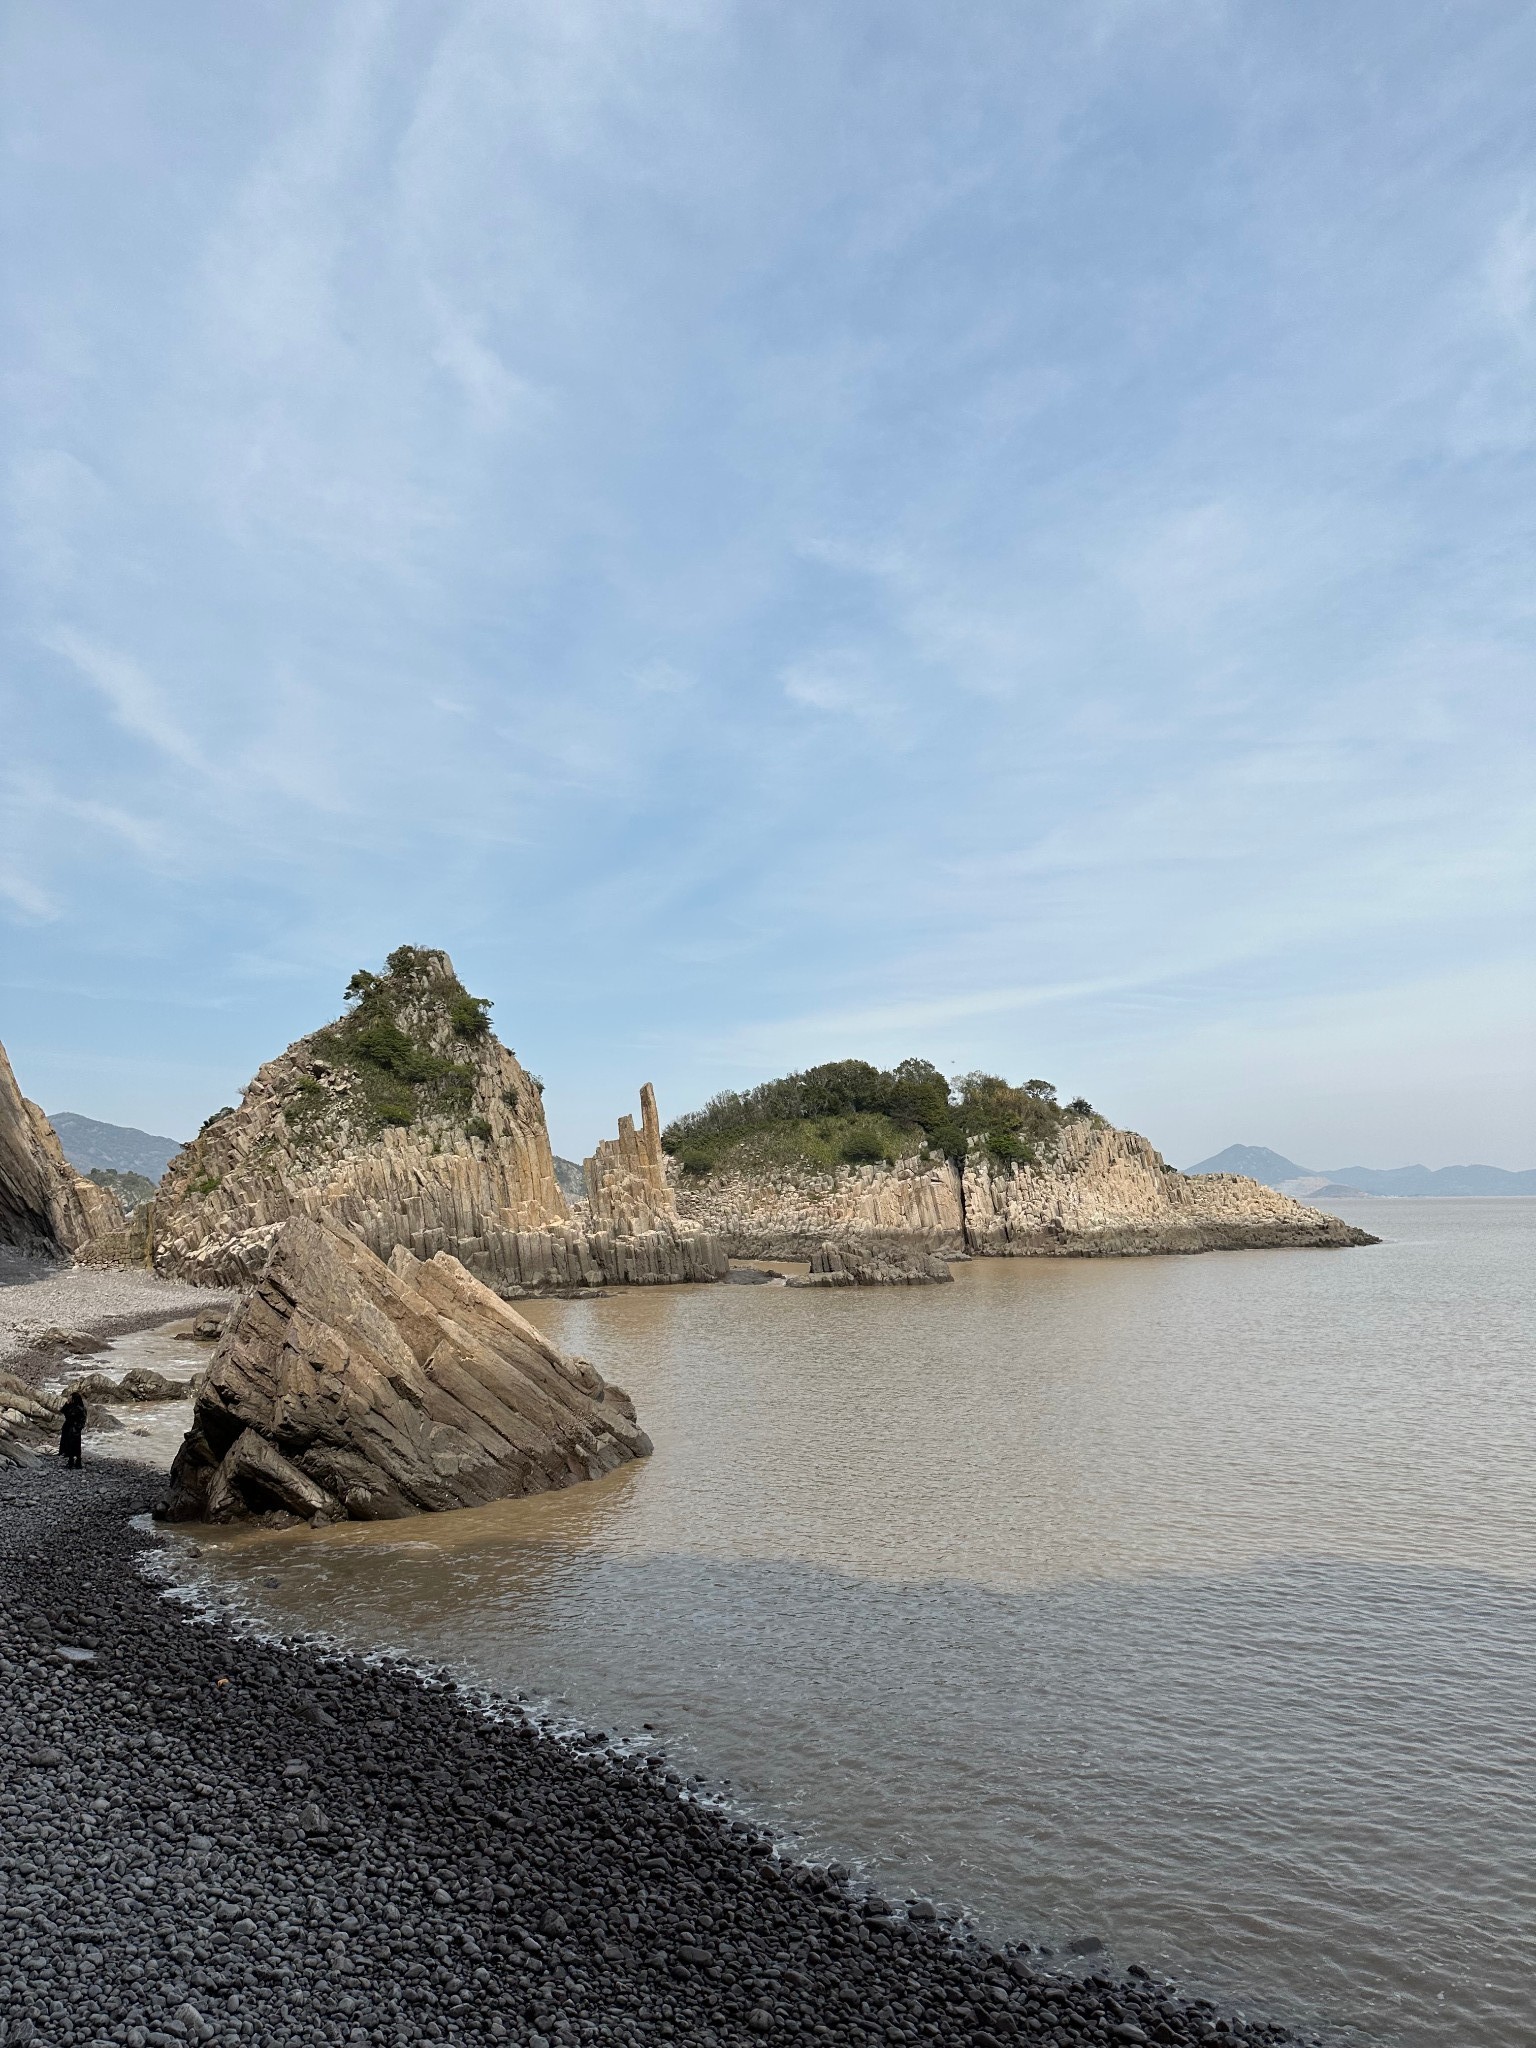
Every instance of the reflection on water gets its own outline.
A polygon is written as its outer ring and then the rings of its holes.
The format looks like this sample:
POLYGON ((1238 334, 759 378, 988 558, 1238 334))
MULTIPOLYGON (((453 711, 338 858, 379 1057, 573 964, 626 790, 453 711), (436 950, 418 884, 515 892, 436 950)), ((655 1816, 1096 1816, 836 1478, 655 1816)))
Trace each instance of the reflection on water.
POLYGON ((279 1621, 444 1659, 469 1677, 562 1701, 590 1725, 658 1725, 677 1760, 719 1778, 807 1839, 1038 1940, 1083 1933, 1232 1999, 1402 2042, 1530 2040, 1536 1877, 1536 1538, 1529 1498, 1536 1438, 1527 1349, 1536 1203, 1358 1204, 1380 1248, 1117 1262, 976 1262, 950 1288, 865 1294, 756 1288, 659 1291, 536 1307, 542 1325, 631 1389, 658 1447, 654 1460, 560 1495, 405 1524, 223 1537, 205 1546, 204 1565, 279 1621))

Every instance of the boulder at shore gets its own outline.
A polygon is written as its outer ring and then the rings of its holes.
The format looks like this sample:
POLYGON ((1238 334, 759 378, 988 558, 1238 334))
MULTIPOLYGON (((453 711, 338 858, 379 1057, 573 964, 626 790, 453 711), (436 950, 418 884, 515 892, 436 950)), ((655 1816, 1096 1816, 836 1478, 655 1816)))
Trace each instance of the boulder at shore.
POLYGON ((261 1276, 230 1318, 208 1364, 188 1434, 172 1468, 170 1497, 156 1512, 171 1520, 389 1519, 539 1492, 599 1476, 652 1450, 627 1397, 582 1360, 561 1355, 532 1325, 446 1253, 422 1262, 398 1247, 386 1266, 353 1234, 328 1220, 294 1217, 281 1228, 261 1276))
POLYGON ((827 1240, 811 1256, 807 1276, 789 1281, 791 1287, 835 1287, 906 1286, 951 1282, 953 1275, 945 1258, 900 1244, 840 1244, 827 1240))

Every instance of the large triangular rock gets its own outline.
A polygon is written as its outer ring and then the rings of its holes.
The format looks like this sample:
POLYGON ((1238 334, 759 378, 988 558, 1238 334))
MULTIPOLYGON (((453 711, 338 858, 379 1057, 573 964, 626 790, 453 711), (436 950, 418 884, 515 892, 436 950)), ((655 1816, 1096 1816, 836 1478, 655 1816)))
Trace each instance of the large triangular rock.
POLYGON ((210 1360, 189 1434, 172 1470, 172 1496, 162 1511, 173 1520, 283 1512, 369 1520, 469 1506, 593 1479, 652 1449, 628 1399, 584 1361, 566 1357, 510 1306, 445 1253, 421 1262, 399 1247, 386 1266, 352 1233, 327 1220, 296 1217, 281 1227, 259 1281, 233 1313, 210 1360))

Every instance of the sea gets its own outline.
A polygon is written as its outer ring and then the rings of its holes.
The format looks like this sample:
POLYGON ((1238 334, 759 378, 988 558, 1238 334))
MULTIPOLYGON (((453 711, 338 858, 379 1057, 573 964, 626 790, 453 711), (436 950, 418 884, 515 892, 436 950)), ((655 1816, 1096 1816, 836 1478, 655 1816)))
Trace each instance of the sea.
POLYGON ((1028 1941, 1060 1967, 1145 1966, 1187 1992, 1339 2042, 1505 2048, 1536 2036, 1536 1200, 1341 1202, 1336 1211, 1384 1240, 1364 1249, 960 1263, 952 1286, 828 1292, 775 1285, 654 1289, 523 1305, 544 1330, 632 1393, 656 1454, 595 1484, 461 1514, 333 1529, 184 1536, 184 1575, 268 1627, 442 1664, 472 1686, 528 1702, 563 1726, 651 1744, 715 1796, 776 1825, 792 1853, 844 1862, 894 1898, 928 1897, 988 1939, 1028 1941))

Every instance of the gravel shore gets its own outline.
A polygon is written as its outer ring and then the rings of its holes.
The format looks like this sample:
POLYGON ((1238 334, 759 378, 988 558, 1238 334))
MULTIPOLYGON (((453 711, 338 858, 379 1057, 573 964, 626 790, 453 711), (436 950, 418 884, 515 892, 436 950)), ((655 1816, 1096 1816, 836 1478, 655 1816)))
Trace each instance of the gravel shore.
POLYGON ((57 1368, 57 1356, 37 1349, 37 1339, 50 1328, 108 1339, 227 1305, 235 1297, 222 1291, 191 1287, 144 1270, 92 1268, 23 1260, 11 1253, 0 1257, 0 1368, 34 1381, 45 1367, 57 1368))
POLYGON ((1276 2042, 1283 2031, 1219 2015, 1146 1978, 1058 1977, 1021 1953, 950 1940, 923 1909, 853 1897, 834 1876, 780 1859, 766 1838, 701 1806, 660 1767, 559 1743, 516 1721, 489 1721, 448 1687, 389 1667, 244 1637, 165 1598, 140 1567, 153 1538, 129 1526, 158 1483, 142 1470, 104 1463, 75 1474, 48 1463, 0 1478, 0 1692, 10 1749, 0 1793, 0 2041, 158 2048, 197 2041, 297 2048, 319 2043, 744 2044, 763 2040, 911 2044, 1276 2042))

